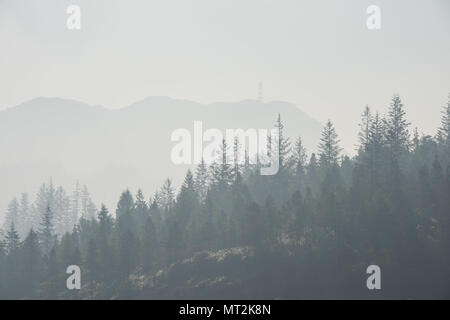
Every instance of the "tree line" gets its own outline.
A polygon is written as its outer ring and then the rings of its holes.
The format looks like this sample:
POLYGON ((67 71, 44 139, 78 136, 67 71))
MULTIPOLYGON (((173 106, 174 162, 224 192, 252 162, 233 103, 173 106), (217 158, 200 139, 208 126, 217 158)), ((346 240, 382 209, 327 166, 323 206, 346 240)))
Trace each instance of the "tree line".
POLYGON ((86 185, 81 186, 77 180, 74 190, 69 196, 62 186, 55 187, 51 178, 48 183, 43 183, 40 187, 33 202, 30 199, 28 193, 23 193, 18 197, 14 197, 9 203, 5 215, 3 226, 3 230, 10 230, 11 228, 17 232, 21 238, 25 238, 28 233, 32 228, 36 229, 39 225, 48 208, 52 213, 52 222, 54 226, 55 235, 62 235, 68 232, 72 231, 73 226, 77 224, 80 217, 89 220, 96 217, 97 213, 97 209, 91 198, 90 194, 86 185))
POLYGON ((224 140, 219 160, 211 165, 201 162, 192 173, 190 169, 177 192, 170 179, 148 200, 140 189, 134 196, 128 189, 122 193, 113 214, 103 204, 98 211, 88 196, 68 197, 62 188, 55 189, 51 183, 42 186, 33 205, 29 205, 26 194, 10 203, 0 248, 0 298, 132 298, 136 293, 132 278, 149 277, 202 251, 216 251, 229 248, 251 248, 261 263, 253 265, 252 270, 241 270, 247 278, 259 275, 249 289, 249 298, 255 298, 263 285, 266 298, 333 297, 363 297, 365 293, 364 270, 369 264, 376 264, 388 271, 384 279, 389 284, 385 297, 450 297, 450 278, 447 273, 450 263, 450 100, 443 109, 441 125, 433 136, 419 133, 417 129, 411 130, 401 98, 394 94, 388 112, 384 116, 366 106, 362 111, 357 154, 351 158, 342 154, 334 124, 329 120, 324 126, 317 153, 307 153, 299 136, 294 142, 284 135, 281 114, 275 124, 279 138, 276 148, 279 165, 278 174, 271 176, 260 176, 261 163, 238 162, 237 146, 227 146, 224 140), (79 291, 68 291, 65 285, 66 269, 68 265, 80 265, 83 276, 83 288, 79 291), (228 161, 225 154, 229 148, 235 150, 234 161, 228 161))

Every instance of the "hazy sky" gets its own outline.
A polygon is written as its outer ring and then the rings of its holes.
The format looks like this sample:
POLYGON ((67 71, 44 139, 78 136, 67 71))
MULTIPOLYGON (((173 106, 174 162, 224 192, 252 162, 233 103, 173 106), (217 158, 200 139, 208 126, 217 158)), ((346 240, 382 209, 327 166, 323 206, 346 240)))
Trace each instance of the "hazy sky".
POLYGON ((234 101, 257 97, 257 83, 263 81, 264 100, 281 100, 295 103, 308 114, 322 122, 329 118, 334 121, 344 147, 351 151, 356 141, 357 125, 362 108, 366 104, 385 112, 393 93, 399 93, 404 101, 410 121, 426 133, 433 133, 439 122, 439 113, 450 91, 450 0, 395 1, 365 0, 330 1, 268 0, 70 0, 0 0, 0 110, 39 96, 57 96, 115 108, 122 107, 148 96, 161 95, 207 103, 215 101, 234 101), (378 31, 369 31, 366 26, 366 8, 372 4, 380 6, 382 11, 382 28, 378 31), (68 4, 78 4, 81 8, 82 30, 69 31, 66 26, 68 4))

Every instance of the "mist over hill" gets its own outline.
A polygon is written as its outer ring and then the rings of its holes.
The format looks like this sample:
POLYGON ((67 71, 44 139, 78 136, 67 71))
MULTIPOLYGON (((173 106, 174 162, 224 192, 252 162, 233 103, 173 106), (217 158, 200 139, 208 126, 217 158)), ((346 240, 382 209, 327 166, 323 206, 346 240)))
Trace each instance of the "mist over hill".
POLYGON ((2 219, 8 202, 15 196, 19 196, 21 192, 28 192, 32 198, 41 184, 51 177, 56 184, 64 186, 69 193, 77 181, 87 185, 96 203, 105 202, 114 212, 115 202, 123 189, 129 187, 133 192, 138 188, 142 188, 147 198, 160 187, 169 176, 177 187, 186 173, 187 165, 174 165, 170 157, 172 147, 177 143, 171 141, 171 133, 178 128, 188 129, 193 135, 194 120, 203 120, 203 131, 209 128, 216 128, 221 130, 242 128, 269 129, 273 127, 278 113, 281 113, 286 135, 294 139, 300 135, 309 152, 313 152, 318 144, 322 125, 291 103, 277 101, 264 103, 256 100, 248 100, 230 103, 218 102, 207 105, 185 100, 178 100, 165 97, 150 97, 123 108, 114 110, 99 106, 92 106, 79 101, 56 98, 37 98, 0 112, 0 210, 2 219))

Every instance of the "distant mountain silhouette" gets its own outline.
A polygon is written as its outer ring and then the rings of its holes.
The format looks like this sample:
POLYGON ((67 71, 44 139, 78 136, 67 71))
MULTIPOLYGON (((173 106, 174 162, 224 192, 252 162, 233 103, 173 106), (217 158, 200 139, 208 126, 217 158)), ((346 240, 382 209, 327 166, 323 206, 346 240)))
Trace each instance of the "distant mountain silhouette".
POLYGON ((13 196, 19 196, 21 191, 27 191, 33 199, 40 184, 52 177, 55 184, 62 185, 70 193, 77 179, 88 186, 96 202, 105 202, 114 213, 115 202, 123 189, 128 187, 134 192, 141 187, 148 198, 169 176, 177 186, 182 180, 188 166, 176 166, 171 162, 170 153, 175 143, 170 140, 171 134, 175 129, 185 128, 193 132, 193 121, 202 120, 204 129, 212 128, 225 129, 272 128, 279 111, 285 126, 285 133, 293 140, 300 134, 309 152, 315 151, 321 132, 321 124, 307 115, 293 104, 279 101, 264 103, 254 100, 229 103, 218 102, 205 105, 190 101, 173 99, 166 97, 150 97, 122 109, 114 110, 98 106, 91 106, 78 101, 56 98, 37 98, 0 112, 0 213, 4 212, 8 203, 13 196))

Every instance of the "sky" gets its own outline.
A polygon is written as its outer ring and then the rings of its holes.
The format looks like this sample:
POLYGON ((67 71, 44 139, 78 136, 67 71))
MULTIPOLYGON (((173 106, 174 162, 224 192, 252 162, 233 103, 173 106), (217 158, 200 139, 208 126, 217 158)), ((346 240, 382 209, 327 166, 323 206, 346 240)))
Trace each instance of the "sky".
POLYGON ((294 103, 306 113, 323 123, 329 118, 334 122, 344 148, 349 151, 355 150, 360 113, 366 104, 385 114, 393 93, 399 93, 405 105, 409 121, 422 132, 434 134, 440 120, 440 110, 447 101, 450 90, 450 0, 352 0, 336 1, 312 0, 308 1, 290 0, 150 0, 0 0, 0 110, 40 96, 68 98, 111 108, 120 108, 149 96, 165 96, 207 103, 218 101, 237 101, 257 98, 259 81, 263 83, 263 97, 265 101, 281 100, 294 103), (81 30, 66 29, 67 8, 71 3, 81 7, 81 30), (381 8, 381 30, 368 30, 366 9, 371 4, 381 8))

